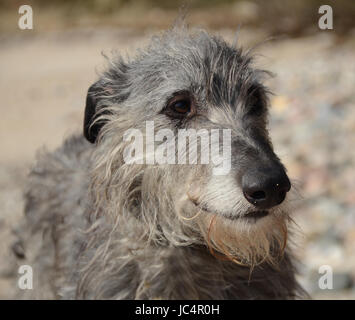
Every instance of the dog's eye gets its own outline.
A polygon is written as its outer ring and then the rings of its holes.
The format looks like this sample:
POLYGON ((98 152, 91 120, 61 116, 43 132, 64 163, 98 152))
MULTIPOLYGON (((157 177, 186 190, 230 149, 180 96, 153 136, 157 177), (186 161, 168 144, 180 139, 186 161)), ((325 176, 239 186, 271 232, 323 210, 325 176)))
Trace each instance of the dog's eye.
POLYGON ((193 105, 191 97, 187 94, 183 93, 177 95, 171 99, 168 103, 165 111, 169 116, 177 118, 181 118, 193 114, 193 105))
POLYGON ((265 97, 262 91, 260 90, 255 90, 255 89, 249 93, 249 96, 247 101, 248 113, 248 114, 258 116, 262 114, 265 108, 265 97))
POLYGON ((191 111, 191 104, 189 100, 185 99, 181 100, 180 100, 173 103, 170 107, 173 111, 181 114, 185 114, 191 111))

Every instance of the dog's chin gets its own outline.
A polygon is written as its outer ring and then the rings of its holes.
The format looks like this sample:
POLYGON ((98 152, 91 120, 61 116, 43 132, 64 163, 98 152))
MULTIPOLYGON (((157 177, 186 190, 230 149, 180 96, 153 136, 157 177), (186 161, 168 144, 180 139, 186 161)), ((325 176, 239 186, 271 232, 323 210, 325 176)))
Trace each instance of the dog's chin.
MULTIPOLYGON (((268 219, 266 218, 269 217, 273 214, 271 210, 249 210, 243 213, 233 213, 229 214, 221 213, 214 213, 221 216, 226 219, 228 219, 232 221, 235 221, 250 224, 256 224, 264 222, 268 219)), ((211 213, 213 212, 208 212, 211 213)))
POLYGON ((242 212, 228 212, 213 210, 205 206, 201 206, 200 204, 195 201, 190 200, 196 211, 203 214, 214 215, 219 217, 219 219, 223 219, 228 220, 232 223, 239 223, 245 225, 245 224, 252 225, 257 225, 264 222, 274 214, 273 210, 257 210, 253 208, 247 209, 242 212))
POLYGON ((254 266, 266 262, 273 264, 281 257, 287 242, 287 213, 279 207, 268 210, 255 210, 255 208, 246 206, 241 210, 233 212, 212 209, 202 205, 191 197, 185 198, 180 203, 179 209, 181 221, 195 232, 202 236, 202 241, 206 243, 211 253, 217 256, 222 255, 223 259, 227 259, 244 266, 254 266))
POLYGON ((217 251, 230 260, 245 266, 254 266, 264 262, 268 262, 272 264, 278 260, 282 254, 286 245, 287 237, 287 231, 286 216, 275 211, 269 210, 267 211, 248 211, 242 214, 235 214, 231 215, 220 213, 205 211, 201 211, 199 218, 200 226, 201 231, 209 248, 213 251, 217 251))

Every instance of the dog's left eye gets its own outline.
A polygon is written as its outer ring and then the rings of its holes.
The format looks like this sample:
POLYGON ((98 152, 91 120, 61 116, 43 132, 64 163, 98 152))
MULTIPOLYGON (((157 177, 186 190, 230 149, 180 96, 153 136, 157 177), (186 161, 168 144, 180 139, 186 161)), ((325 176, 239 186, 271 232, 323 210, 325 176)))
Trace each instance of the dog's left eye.
POLYGON ((168 103, 166 108, 165 111, 169 116, 176 118, 180 118, 191 115, 193 112, 193 105, 191 97, 189 95, 185 93, 181 93, 172 98, 168 103))
POLYGON ((256 89, 252 88, 248 94, 249 96, 247 102, 248 110, 248 114, 258 116, 262 114, 265 108, 265 103, 266 105, 265 98, 265 94, 260 89, 256 89))
POLYGON ((176 112, 181 114, 185 114, 191 111, 191 104, 189 100, 185 99, 183 100, 181 100, 177 101, 171 105, 171 109, 172 109, 176 112))

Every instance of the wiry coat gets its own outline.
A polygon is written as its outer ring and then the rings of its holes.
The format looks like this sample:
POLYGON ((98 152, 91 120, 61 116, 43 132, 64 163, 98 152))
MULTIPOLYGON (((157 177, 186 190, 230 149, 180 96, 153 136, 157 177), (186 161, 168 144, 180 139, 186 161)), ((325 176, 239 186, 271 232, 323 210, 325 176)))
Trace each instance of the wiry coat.
POLYGON ((54 153, 42 153, 30 175, 26 195, 26 221, 18 233, 22 239, 28 263, 34 268, 35 281, 33 293, 36 298, 167 299, 291 299, 304 294, 295 279, 295 270, 288 247, 284 248, 287 238, 286 228, 290 221, 286 205, 278 208, 261 223, 249 224, 240 219, 228 219, 229 215, 241 216, 251 208, 243 200, 236 176, 255 160, 280 162, 272 150, 267 131, 267 92, 261 83, 264 72, 251 68, 251 56, 202 31, 189 32, 184 27, 173 29, 153 39, 151 45, 130 61, 124 61, 119 57, 111 59, 108 69, 91 89, 95 110, 87 110, 86 117, 93 121, 85 124, 86 137, 96 144, 89 144, 81 134, 70 138, 54 153), (227 178, 212 177, 210 165, 153 165, 124 163, 122 155, 127 144, 122 138, 127 129, 136 128, 144 130, 146 120, 154 120, 157 130, 163 128, 231 128, 233 137, 232 172, 227 178), (167 100, 177 92, 189 91, 199 109, 197 116, 189 121, 170 120, 164 113, 167 100), (212 213, 194 205, 196 199, 205 207, 211 208, 212 213))

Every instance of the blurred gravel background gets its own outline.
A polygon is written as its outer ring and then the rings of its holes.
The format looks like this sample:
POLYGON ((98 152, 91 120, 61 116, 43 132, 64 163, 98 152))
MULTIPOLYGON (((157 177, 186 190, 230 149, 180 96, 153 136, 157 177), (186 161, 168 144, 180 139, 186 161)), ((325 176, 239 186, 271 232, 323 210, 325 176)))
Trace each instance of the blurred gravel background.
MULTIPOLYGON (((333 8, 335 18, 334 30, 322 31, 317 28, 319 1, 285 1, 271 1, 267 7, 263 1, 208 1, 203 6, 200 1, 191 1, 189 20, 190 25, 206 27, 228 39, 232 39, 238 26, 242 24, 238 42, 246 48, 270 39, 257 48, 258 55, 256 64, 275 73, 276 77, 267 81, 274 94, 271 99, 271 113, 270 130, 276 150, 285 164, 298 190, 298 198, 294 199, 295 219, 299 227, 297 231, 297 252, 303 264, 300 279, 314 299, 355 299, 355 41, 355 7, 352 1, 337 1, 333 8), (318 285, 321 265, 330 265, 333 270, 333 290, 321 290, 318 285)), ((21 217, 23 208, 22 187, 37 149, 45 145, 49 149, 55 148, 70 134, 81 130, 86 90, 96 77, 96 73, 103 65, 102 51, 110 53, 111 49, 116 49, 125 54, 144 44, 154 32, 169 25, 177 14, 177 3, 157 1, 77 1, 64 1, 60 6, 56 0, 49 6, 42 1, 29 1, 34 11, 34 31, 17 30, 18 8, 21 2, 3 0, 0 4, 0 92, 1 100, 0 143, 0 299, 10 299, 16 286, 16 270, 10 269, 8 248, 12 240, 11 230, 21 217)))

